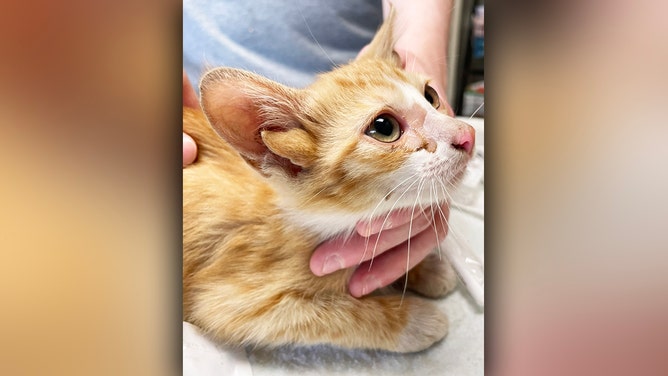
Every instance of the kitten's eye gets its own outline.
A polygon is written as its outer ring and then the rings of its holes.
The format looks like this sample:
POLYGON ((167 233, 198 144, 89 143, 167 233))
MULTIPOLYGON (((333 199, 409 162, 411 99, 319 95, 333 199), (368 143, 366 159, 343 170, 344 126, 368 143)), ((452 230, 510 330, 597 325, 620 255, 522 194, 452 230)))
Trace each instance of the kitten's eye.
POLYGON ((438 95, 436 91, 431 86, 427 85, 426 84, 424 94, 425 98, 433 107, 437 109, 440 107, 440 103, 438 95))
POLYGON ((379 141, 389 143, 398 140, 402 134, 402 131, 399 122, 394 117, 387 114, 383 114, 375 118, 372 123, 365 132, 365 134, 379 141))

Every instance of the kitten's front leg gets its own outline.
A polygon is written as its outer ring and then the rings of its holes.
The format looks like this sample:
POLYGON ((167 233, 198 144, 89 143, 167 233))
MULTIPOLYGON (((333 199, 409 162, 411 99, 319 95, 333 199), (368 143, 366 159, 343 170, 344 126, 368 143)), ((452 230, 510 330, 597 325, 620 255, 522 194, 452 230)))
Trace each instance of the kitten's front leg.
POLYGON ((212 304, 198 305, 205 309, 194 313, 195 323, 209 329, 209 333, 225 343, 273 347, 289 344, 304 345, 327 344, 346 348, 379 349, 394 352, 408 353, 424 350, 443 338, 448 332, 448 319, 434 304, 420 297, 391 295, 387 296, 373 296, 357 299, 346 293, 320 292, 314 296, 304 291, 293 290, 270 295, 260 301, 227 307, 223 303, 216 306, 212 304))
MULTIPOLYGON (((443 297, 453 290, 458 284, 457 274, 445 255, 433 252, 415 267, 408 272, 408 289, 429 298, 439 298, 443 297)), ((405 280, 402 277, 398 282, 402 287, 405 280)))
POLYGON ((414 352, 423 350, 429 347, 446 336, 449 328, 449 322, 446 315, 439 311, 432 303, 416 297, 404 297, 404 304, 409 301, 410 307, 407 309, 409 317, 408 323, 402 330, 395 350, 390 351, 405 352, 414 352))
POLYGON ((432 303, 422 298, 411 296, 402 297, 397 295, 385 296, 371 296, 359 299, 345 293, 324 304, 321 299, 303 300, 298 304, 291 303, 287 306, 300 307, 290 312, 284 312, 285 315, 290 315, 295 321, 286 325, 294 330, 286 331, 280 328, 275 328, 281 331, 288 343, 320 344, 325 343, 348 348, 380 349, 393 352, 408 353, 421 351, 429 347, 446 336, 449 326, 448 318, 432 303))

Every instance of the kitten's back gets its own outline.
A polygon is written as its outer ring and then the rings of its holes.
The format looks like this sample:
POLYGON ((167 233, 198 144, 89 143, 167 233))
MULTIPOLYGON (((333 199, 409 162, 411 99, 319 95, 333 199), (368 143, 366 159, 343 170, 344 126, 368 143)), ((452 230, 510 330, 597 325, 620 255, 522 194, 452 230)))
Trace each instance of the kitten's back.
POLYGON ((183 265, 184 297, 184 309, 189 307, 190 288, 193 283, 192 275, 210 259, 216 248, 226 236, 237 231, 240 224, 257 221, 275 214, 271 203, 275 194, 269 185, 263 180, 258 172, 248 165, 235 149, 217 135, 200 109, 183 108, 183 130, 193 138, 198 146, 198 155, 196 161, 183 170, 183 229, 184 259, 183 265))

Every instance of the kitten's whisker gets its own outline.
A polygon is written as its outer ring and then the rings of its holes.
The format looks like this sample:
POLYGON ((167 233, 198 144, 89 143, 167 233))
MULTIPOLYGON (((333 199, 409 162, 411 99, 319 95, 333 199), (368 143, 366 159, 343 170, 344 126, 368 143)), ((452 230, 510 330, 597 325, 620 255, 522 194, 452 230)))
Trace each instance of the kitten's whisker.
POLYGON ((453 196, 449 193, 452 191, 456 190, 457 188, 457 187, 451 184, 448 184, 449 188, 452 188, 450 189, 446 189, 448 188, 444 186, 445 191, 444 193, 448 201, 451 202, 453 201, 453 196))
MULTIPOLYGON (((435 213, 434 215, 435 210, 434 206, 436 206, 440 209, 440 203, 436 199, 436 203, 431 205, 431 219, 432 227, 434 230, 435 236, 438 241, 439 235, 436 223, 435 213)), ((434 188, 435 190, 434 181, 430 180, 431 183, 430 188, 430 202, 434 202, 435 193, 434 188)), ((437 242, 437 249, 439 257, 439 260, 442 259, 441 242, 437 242)))
MULTIPOLYGON (((430 197, 428 202, 424 203, 425 202, 420 202, 419 204, 420 210, 423 216, 427 217, 425 213, 426 209, 430 208, 433 204, 433 200, 431 196, 431 189, 430 192, 430 197)), ((421 197, 425 193, 422 191, 426 189, 426 184, 421 184, 423 188, 420 189, 420 193, 419 197, 421 197)), ((425 178, 422 179, 426 181, 424 182, 431 181, 431 179, 428 180, 425 178)))
MULTIPOLYGON (((402 181, 393 188, 386 194, 380 200, 369 216, 368 221, 371 223, 375 217, 376 211, 385 200, 395 191, 405 183, 411 180, 415 179, 416 175, 412 175, 402 181)), ((360 260, 359 265, 365 260, 367 252, 369 248, 369 242, 372 236, 368 235, 370 236, 365 236, 364 245, 364 251, 360 260)), ((388 212, 383 223, 379 232, 377 233, 379 237, 381 232, 382 232, 390 212, 388 212)), ((375 256, 375 252, 371 257, 375 256)))
MULTIPOLYGON (((460 242, 469 248, 473 249, 472 248, 471 244, 467 241, 465 236, 464 236, 458 231, 456 227, 451 226, 450 222, 446 220, 446 225, 447 223, 449 235, 453 237, 455 241, 460 242)), ((447 195, 447 192, 444 193, 447 195)), ((442 188, 445 189, 445 187, 442 188)))
MULTIPOLYGON (((388 212, 381 226, 381 230, 377 235, 371 258, 370 260, 369 269, 370 270, 373 264, 373 260, 374 260, 377 249, 379 243, 380 237, 390 215, 403 196, 407 193, 414 184, 419 181, 413 180, 413 181, 396 200, 388 212)), ((414 175, 417 176, 417 174, 414 175)))
POLYGON ((474 249, 471 245, 467 240, 465 236, 458 231, 456 227, 452 226, 446 219, 446 222, 448 226, 449 231, 449 235, 453 237, 456 241, 461 243, 468 247, 470 249, 474 249))
MULTIPOLYGON (((442 210, 440 206, 438 208, 440 217, 443 219, 444 227, 444 232, 447 227, 447 236, 453 236, 456 241, 461 241, 461 239, 455 228, 451 226, 445 214, 442 210)), ((442 191, 444 195, 449 196, 442 182, 439 181, 442 191)), ((464 283, 464 281, 458 272, 454 274, 456 274, 458 280, 462 283, 464 283)), ((452 264, 452 260, 447 261, 452 264)), ((438 194, 438 190, 436 193, 438 194)), ((465 244, 469 245, 468 243, 465 244)))
POLYGON ((485 102, 483 101, 479 107, 478 105, 478 108, 470 115, 469 119, 472 119, 479 110, 483 107, 485 102))
POLYGON ((314 35, 303 13, 300 8, 297 8, 305 24, 310 35, 319 48, 327 58, 332 64, 332 67, 336 67, 337 65, 331 58, 326 51, 317 40, 314 35))
POLYGON ((445 197, 448 203, 450 203, 454 200, 452 200, 452 196, 448 193, 448 189, 445 186, 443 182, 439 179, 436 180, 438 181, 441 186, 445 197))
MULTIPOLYGON (((470 244, 462 234, 454 227, 453 227, 439 204, 437 206, 438 214, 443 221, 443 230, 447 235, 445 236, 452 236, 455 242, 459 242, 470 249, 473 249, 470 244)), ((447 189, 446 184, 455 189, 458 187, 451 182, 446 180, 444 181, 440 179, 435 179, 432 181, 434 192, 438 202, 441 202, 440 198, 441 192, 449 204, 453 202, 452 198, 447 189)), ((464 284, 464 281, 459 273, 456 273, 458 280, 464 284)), ((435 232, 437 228, 434 222, 435 232)), ((439 244, 439 255, 440 253, 440 242, 439 244)), ((446 259, 448 256, 446 253, 446 259)))
MULTIPOLYGON (((447 217, 443 211, 440 205, 438 206, 437 207, 439 216, 440 216, 443 221, 443 226, 442 230, 447 234, 447 228, 448 222, 447 217)), ((435 186, 435 192, 438 198, 438 186, 435 186)), ((446 198, 445 202, 448 202, 446 198)))
MULTIPOLYGON (((369 217, 369 221, 370 223, 373 219, 376 211, 385 200, 395 191, 405 183, 410 180, 414 179, 417 174, 413 174, 415 175, 410 176, 401 182, 397 185, 384 196, 375 207, 369 217)), ((365 258, 368 247, 370 236, 367 236, 365 240, 365 245, 364 252, 360 261, 360 265, 365 258)))
POLYGON ((424 179, 422 176, 419 181, 416 198, 413 205, 411 213, 411 218, 409 223, 409 227, 407 245, 406 270, 404 283, 401 300, 400 301, 400 307, 403 302, 407 288, 408 280, 408 276, 410 264, 410 251, 412 232, 413 223, 413 219, 415 215, 415 209, 418 204, 424 181, 424 179))

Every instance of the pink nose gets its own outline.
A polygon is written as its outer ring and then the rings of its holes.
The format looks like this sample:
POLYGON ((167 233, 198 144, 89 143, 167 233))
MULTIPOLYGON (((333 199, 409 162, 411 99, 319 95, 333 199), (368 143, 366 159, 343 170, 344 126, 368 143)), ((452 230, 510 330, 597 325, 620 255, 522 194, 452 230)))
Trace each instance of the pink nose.
POLYGON ((451 144, 455 149, 464 151, 468 154, 471 154, 473 147, 475 143, 475 132, 474 128, 466 124, 458 130, 458 132, 454 135, 453 140, 451 144))

